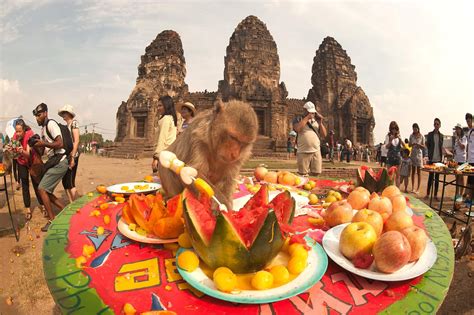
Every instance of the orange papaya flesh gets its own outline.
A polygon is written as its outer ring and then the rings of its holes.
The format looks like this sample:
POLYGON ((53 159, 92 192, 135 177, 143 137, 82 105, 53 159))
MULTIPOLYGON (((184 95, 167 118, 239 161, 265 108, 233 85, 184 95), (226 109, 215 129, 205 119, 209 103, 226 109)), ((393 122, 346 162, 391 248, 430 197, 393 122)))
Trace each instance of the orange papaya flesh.
POLYGON ((133 223, 136 224, 136 222, 131 213, 130 206, 129 202, 125 203, 123 208, 122 209, 122 216, 126 223, 129 224, 133 223))
POLYGON ((135 195, 137 194, 132 194, 129 199, 130 201, 130 209, 134 219, 139 226, 149 232, 154 228, 148 224, 148 221, 152 212, 150 207, 148 207, 143 196, 135 195))
POLYGON ((173 238, 177 238, 181 234, 184 232, 184 227, 183 220, 179 217, 165 217, 161 218, 154 224, 153 229, 154 234, 159 237, 165 239, 173 238))

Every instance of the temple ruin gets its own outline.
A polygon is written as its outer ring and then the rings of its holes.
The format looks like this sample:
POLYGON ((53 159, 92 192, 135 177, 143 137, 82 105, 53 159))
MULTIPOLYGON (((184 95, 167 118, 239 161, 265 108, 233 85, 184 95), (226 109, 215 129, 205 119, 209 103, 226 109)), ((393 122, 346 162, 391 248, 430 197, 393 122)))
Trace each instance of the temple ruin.
POLYGON ((151 156, 157 135, 157 103, 160 96, 171 95, 178 107, 185 101, 191 101, 200 110, 211 108, 217 99, 225 101, 232 99, 242 100, 251 104, 257 114, 259 125, 259 138, 253 154, 286 150, 287 136, 292 127, 291 123, 295 115, 301 114, 303 104, 308 100, 314 102, 325 117, 328 130, 333 129, 338 140, 347 137, 355 144, 373 145, 373 130, 375 123, 372 107, 362 88, 357 86, 357 75, 349 57, 336 40, 330 37, 325 38, 317 51, 313 61, 311 86, 306 99, 289 99, 284 82, 280 82, 280 62, 275 41, 264 23, 254 16, 247 16, 236 28, 229 40, 224 61, 224 78, 218 82, 217 92, 190 92, 185 81, 186 67, 183 49, 180 37, 176 32, 168 30, 160 33, 145 50, 138 68, 137 83, 126 102, 122 102, 117 112, 117 133, 112 156, 123 157, 151 156))

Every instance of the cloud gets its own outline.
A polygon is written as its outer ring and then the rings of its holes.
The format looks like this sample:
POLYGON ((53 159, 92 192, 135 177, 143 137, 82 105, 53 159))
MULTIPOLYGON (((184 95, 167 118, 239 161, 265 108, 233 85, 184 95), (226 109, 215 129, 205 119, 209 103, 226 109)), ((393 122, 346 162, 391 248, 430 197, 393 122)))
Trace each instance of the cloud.
POLYGON ((21 90, 19 80, 0 79, 0 108, 2 108, 1 115, 3 121, 3 117, 18 117, 22 102, 24 96, 21 90))

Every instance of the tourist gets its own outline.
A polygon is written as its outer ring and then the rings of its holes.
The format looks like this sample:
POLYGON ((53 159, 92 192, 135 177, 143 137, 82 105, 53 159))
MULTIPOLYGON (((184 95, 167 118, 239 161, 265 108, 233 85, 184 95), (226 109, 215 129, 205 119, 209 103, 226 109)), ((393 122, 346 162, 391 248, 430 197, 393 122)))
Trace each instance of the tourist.
POLYGON ((54 190, 67 171, 68 167, 68 161, 64 147, 64 140, 62 139, 61 130, 57 122, 53 120, 48 119, 48 109, 46 104, 41 103, 33 110, 33 114, 36 118, 38 125, 42 127, 41 134, 41 140, 37 140, 34 145, 35 148, 44 148, 44 154, 47 154, 48 160, 44 166, 44 173, 39 185, 38 190, 50 220, 41 229, 44 233, 48 230, 52 220, 55 218, 51 203, 52 203, 61 210, 65 207, 62 203, 54 194, 54 190))
POLYGON ((186 129, 193 119, 195 115, 196 111, 195 107, 192 103, 188 102, 185 102, 181 107, 180 113, 181 115, 182 120, 180 124, 179 125, 178 131, 178 135, 184 131, 186 129))
POLYGON ((368 144, 365 148, 366 162, 369 163, 370 163, 371 149, 370 149, 368 144))
POLYGON ((331 163, 334 163, 334 155, 336 147, 334 136, 334 130, 331 130, 329 133, 329 159, 331 163))
POLYGON ((303 107, 304 111, 303 116, 296 117, 293 121, 293 129, 298 135, 298 146, 297 157, 298 173, 301 175, 306 176, 310 175, 315 176, 319 175, 322 171, 322 159, 320 145, 320 139, 326 137, 326 129, 323 124, 323 117, 317 111, 314 104, 311 102, 306 102, 303 107))
POLYGON ((395 166, 396 168, 396 186, 400 186, 400 170, 401 154, 401 150, 403 146, 403 141, 401 138, 398 125, 395 121, 391 121, 389 127, 389 131, 387 135, 384 143, 387 149, 387 161, 386 163, 388 168, 395 166))
POLYGON ((400 186, 403 182, 404 186, 404 192, 407 193, 408 191, 407 189, 410 175, 410 171, 412 162, 410 158, 410 150, 406 148, 403 148, 402 152, 402 156, 400 164, 400 186))
POLYGON ((421 169, 423 166, 423 151, 425 147, 425 140, 424 136, 420 132, 419 124, 415 123, 412 126, 412 133, 409 138, 409 144, 412 148, 411 152, 410 157, 412 161, 411 168, 412 168, 411 173, 411 192, 415 194, 415 195, 419 193, 419 190, 421 182, 421 169), (417 185, 415 190, 415 172, 417 177, 417 185))
MULTIPOLYGON (((453 141, 454 141, 453 150, 453 160, 460 165, 466 162, 466 158, 467 138, 464 134, 461 124, 458 123, 454 128, 454 132, 455 130, 453 141)), ((463 190, 462 186, 464 186, 464 177, 461 175, 456 175, 456 185, 457 183, 456 190, 454 200, 462 202, 462 198, 463 190)))
MULTIPOLYGON (((18 174, 19 180, 22 186, 22 195, 25 208, 25 218, 28 222, 32 217, 32 212, 30 207, 31 203, 29 184, 29 177, 30 179, 29 168, 31 159, 30 158, 34 151, 29 148, 28 141, 34 134, 30 127, 21 119, 17 119, 15 123, 15 132, 12 139, 19 142, 22 145, 14 149, 10 147, 10 150, 15 150, 17 155, 18 174)), ((38 183, 32 179, 32 183, 41 210, 43 204, 38 192, 38 183)))
POLYGON ((342 149, 342 145, 339 140, 336 143, 337 160, 338 161, 342 161, 341 157, 342 149))
MULTIPOLYGON (((474 166, 474 129, 472 121, 472 114, 470 113, 466 113, 465 118, 467 124, 469 129, 467 133, 467 147, 466 154, 467 152, 466 161, 472 166, 474 166)), ((474 176, 469 176, 468 178, 467 185, 469 188, 466 192, 466 201, 470 202, 472 205, 472 200, 474 188, 474 176)))
POLYGON ((380 155, 380 166, 382 167, 386 166, 387 157, 388 151, 387 146, 385 144, 381 144, 380 155))
POLYGON ((342 152, 341 161, 341 163, 344 159, 348 162, 346 163, 350 163, 351 159, 352 151, 353 150, 352 146, 352 142, 347 138, 345 138, 344 141, 344 147, 342 152))
POLYGON ((296 138, 296 134, 294 131, 290 131, 289 136, 287 140, 287 158, 288 160, 291 159, 292 155, 294 154, 296 138))
POLYGON ((158 107, 158 113, 160 117, 158 121, 158 136, 156 144, 156 148, 153 157, 152 168, 153 172, 156 172, 158 168, 158 160, 160 152, 167 149, 176 139, 177 133, 177 117, 175 107, 173 100, 170 96, 163 96, 159 98, 158 107))
POLYGON ((409 143, 409 141, 406 137, 404 140, 404 148, 409 150, 410 154, 411 154, 412 147, 411 146, 409 143))
MULTIPOLYGON (((432 164, 434 163, 441 162, 443 158, 443 136, 439 130, 441 126, 441 122, 439 118, 434 118, 434 130, 428 133, 426 141, 426 145, 428 152, 428 164, 432 164)), ((433 178, 435 182, 434 187, 434 196, 435 200, 438 200, 437 196, 439 184, 439 173, 435 174, 430 172, 428 177, 427 190, 426 194, 425 199, 429 198, 433 180, 433 178)))
POLYGON ((78 121, 74 119, 76 115, 74 112, 73 106, 67 104, 58 110, 58 115, 62 117, 66 123, 70 131, 72 138, 73 147, 69 157, 68 156, 69 165, 68 169, 65 175, 62 180, 62 184, 65 190, 70 202, 74 201, 78 197, 77 188, 76 190, 75 180, 77 172, 79 156, 79 147, 80 137, 79 126, 78 121))

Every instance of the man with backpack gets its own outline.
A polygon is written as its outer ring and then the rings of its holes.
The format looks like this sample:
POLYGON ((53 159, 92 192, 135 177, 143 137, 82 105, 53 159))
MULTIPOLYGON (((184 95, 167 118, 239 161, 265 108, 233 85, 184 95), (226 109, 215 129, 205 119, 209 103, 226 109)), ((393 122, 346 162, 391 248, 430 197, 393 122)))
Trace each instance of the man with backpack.
POLYGON ((47 155, 48 159, 44 166, 43 175, 38 187, 39 193, 49 217, 49 221, 41 230, 46 232, 55 216, 52 207, 52 203, 61 210, 65 207, 60 200, 52 193, 67 171, 68 167, 68 154, 67 149, 70 149, 65 140, 67 140, 67 127, 64 131, 57 122, 48 118, 48 108, 46 104, 41 103, 33 110, 33 114, 36 118, 38 125, 42 127, 41 134, 41 139, 35 142, 34 147, 43 150, 43 155, 47 155))

